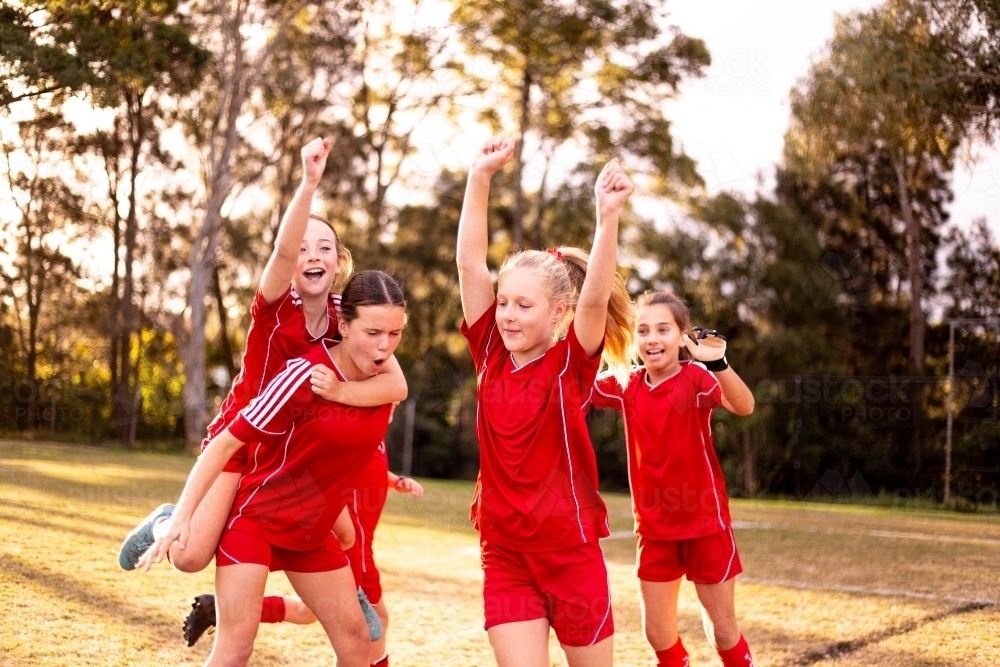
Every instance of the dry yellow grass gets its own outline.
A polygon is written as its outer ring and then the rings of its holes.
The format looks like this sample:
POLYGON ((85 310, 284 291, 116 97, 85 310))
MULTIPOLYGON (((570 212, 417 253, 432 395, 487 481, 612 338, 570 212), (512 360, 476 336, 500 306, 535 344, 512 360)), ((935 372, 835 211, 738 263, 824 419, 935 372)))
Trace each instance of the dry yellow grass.
MULTIPOLYGON (((759 665, 986 667, 1000 662, 1000 521, 996 515, 977 516, 796 503, 735 501, 733 510, 745 572, 737 592, 738 611, 759 665)), ((148 575, 121 573, 115 555, 122 535, 157 503, 176 497, 192 462, 189 458, 84 447, 0 442, 0 597, 5 603, 0 622, 0 665, 199 665, 210 650, 208 640, 188 650, 180 637, 180 623, 191 595, 212 590, 212 572, 184 576, 164 567, 148 575)), ((482 629, 481 584, 477 538, 466 521, 470 484, 429 480, 425 500, 391 496, 375 546, 392 618, 389 639, 393 665, 450 667, 493 664, 486 636, 482 629)), ((614 596, 617 665, 653 665, 654 659, 642 635, 632 567, 634 545, 628 537, 604 541, 614 596)), ((319 627, 262 625, 252 665, 330 665, 334 657, 319 627)), ((695 665, 719 664, 704 638, 693 588, 685 583, 680 600, 680 628, 695 665)), ((627 496, 608 496, 614 531, 630 530, 627 496)), ((285 577, 277 573, 268 584, 272 592, 291 592, 285 577)), ((552 641, 552 665, 562 664, 560 653, 552 641)))

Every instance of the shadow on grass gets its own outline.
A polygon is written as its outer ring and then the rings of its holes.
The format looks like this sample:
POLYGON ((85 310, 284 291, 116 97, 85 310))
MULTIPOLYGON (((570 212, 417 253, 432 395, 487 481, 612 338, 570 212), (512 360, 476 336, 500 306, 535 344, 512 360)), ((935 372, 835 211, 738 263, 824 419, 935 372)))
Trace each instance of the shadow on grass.
POLYGON ((124 531, 120 534, 106 533, 100 533, 78 525, 72 527, 55 524, 22 516, 16 516, 0 511, 0 521, 6 521, 49 531, 68 533, 93 540, 103 544, 110 541, 124 539, 124 531))
POLYGON ((975 612, 996 606, 994 604, 981 602, 974 602, 961 605, 887 628, 882 629, 859 638, 833 643, 821 649, 804 653, 794 660, 784 663, 788 667, 808 667, 822 661, 843 657, 857 652, 867 647, 898 636, 910 633, 924 626, 952 617, 975 612))
POLYGON ((36 492, 64 501, 94 505, 112 505, 123 511, 134 509, 141 512, 137 519, 160 503, 178 497, 184 481, 177 482, 159 481, 151 483, 132 479, 122 479, 112 482, 106 481, 69 480, 59 476, 33 470, 18 469, 12 467, 0 473, 0 483, 4 488, 4 498, 0 498, 0 506, 13 502, 19 502, 18 492, 36 492))
POLYGON ((33 512, 86 522, 98 523, 103 526, 117 530, 129 531, 134 527, 135 522, 124 519, 109 518, 103 514, 99 516, 86 510, 65 510, 57 509, 45 504, 33 504, 0 498, 0 510, 11 509, 33 512))
MULTIPOLYGON (((68 602, 79 604, 89 608, 89 612, 108 620, 110 625, 125 626, 122 635, 140 634, 157 645, 174 646, 181 650, 184 646, 181 634, 181 619, 157 610, 154 605, 141 605, 119 596, 110 594, 97 587, 61 573, 40 569, 14 555, 0 553, 0 567, 7 576, 21 579, 25 584, 43 587, 54 596, 68 602)), ((254 650, 254 660, 274 661, 270 664, 285 664, 289 656, 258 647, 254 650)))

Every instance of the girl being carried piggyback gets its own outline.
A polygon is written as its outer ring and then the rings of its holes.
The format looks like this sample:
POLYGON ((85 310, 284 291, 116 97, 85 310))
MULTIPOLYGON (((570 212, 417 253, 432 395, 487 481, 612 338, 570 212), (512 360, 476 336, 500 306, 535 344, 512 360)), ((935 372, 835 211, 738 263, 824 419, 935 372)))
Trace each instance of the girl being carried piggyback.
POLYGON ((637 564, 644 629, 661 667, 688 667, 688 655, 677 633, 677 602, 682 576, 694 583, 702 606, 705 631, 726 667, 753 667, 749 648, 737 625, 734 600, 735 578, 742 570, 731 525, 725 480, 714 450, 711 428, 711 411, 718 406, 745 417, 754 409, 753 395, 725 359, 726 339, 713 331, 691 328, 687 305, 671 292, 643 294, 635 304, 637 349, 643 365, 633 370, 625 390, 612 375, 599 378, 594 396, 594 406, 618 409, 623 415, 637 539, 637 564), (695 360, 681 360, 683 352, 695 360))

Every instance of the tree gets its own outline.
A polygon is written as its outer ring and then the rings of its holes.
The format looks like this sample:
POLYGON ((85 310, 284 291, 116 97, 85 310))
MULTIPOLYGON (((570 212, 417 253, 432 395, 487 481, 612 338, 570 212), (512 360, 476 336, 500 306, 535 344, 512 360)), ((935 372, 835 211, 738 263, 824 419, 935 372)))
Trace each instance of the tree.
POLYGON ((102 85, 91 96, 97 105, 110 107, 115 112, 111 127, 80 138, 79 147, 94 152, 102 164, 107 178, 108 214, 114 250, 111 291, 109 301, 111 397, 121 443, 130 445, 138 412, 135 401, 139 359, 133 338, 139 332, 141 315, 136 308, 134 277, 140 227, 139 175, 157 165, 175 168, 171 154, 161 147, 160 138, 170 113, 165 109, 190 92, 199 82, 209 57, 208 52, 192 43, 177 0, 158 2, 146 0, 111 7, 83 2, 56 5, 51 12, 51 20, 72 36, 77 51, 87 54, 93 79, 102 85))
MULTIPOLYGON (((235 184, 233 170, 239 150, 245 141, 238 128, 246 119, 244 113, 247 100, 260 92, 259 84, 265 68, 287 35, 288 28, 295 21, 304 19, 303 13, 313 0, 295 0, 261 3, 254 0, 230 0, 203 6, 199 31, 204 45, 217 54, 210 67, 208 79, 186 123, 188 131, 200 149, 205 185, 204 212, 200 221, 194 225, 189 266, 190 276, 188 299, 189 316, 182 348, 185 372, 185 437, 188 447, 195 448, 203 437, 206 424, 206 302, 217 255, 223 207, 230 198, 235 184)), ((349 1, 339 6, 323 6, 322 12, 350 17, 354 4, 349 1)))
POLYGON ((909 339, 909 366, 917 373, 923 372, 925 324, 924 305, 925 267, 934 267, 933 249, 938 229, 945 219, 943 204, 951 197, 946 186, 956 151, 967 131, 961 117, 955 113, 955 103, 962 91, 945 75, 951 68, 945 45, 934 31, 924 6, 912 0, 890 0, 881 8, 840 18, 825 57, 813 66, 806 80, 792 95, 792 126, 786 139, 786 165, 815 186, 828 177, 854 200, 851 206, 864 209, 869 219, 879 221, 878 233, 892 239, 901 220, 903 243, 887 244, 906 260, 910 302, 909 339))
POLYGON ((31 431, 38 426, 41 414, 39 401, 40 383, 38 375, 40 324, 43 307, 49 299, 54 286, 73 281, 78 274, 74 263, 62 250, 67 240, 75 237, 78 232, 73 225, 84 220, 82 199, 71 187, 65 174, 58 174, 59 156, 72 130, 56 113, 45 113, 33 120, 18 123, 20 147, 27 160, 17 160, 25 167, 16 169, 12 163, 16 145, 6 141, 2 146, 7 165, 7 180, 18 214, 12 230, 16 245, 13 263, 14 273, 10 280, 10 292, 19 315, 23 312, 27 322, 19 328, 20 347, 25 356, 24 374, 30 392, 24 411, 17 415, 19 424, 31 431))
MULTIPOLYGON (((702 42, 675 31, 668 36, 660 27, 659 4, 649 1, 587 0, 573 4, 549 0, 520 0, 509 4, 474 0, 458 2, 452 19, 459 27, 463 41, 472 56, 485 55, 497 69, 495 80, 481 83, 484 90, 500 87, 502 101, 511 106, 518 138, 514 169, 514 204, 511 221, 511 238, 514 251, 523 247, 527 201, 523 190, 524 148, 530 135, 550 162, 559 145, 574 138, 597 156, 628 154, 644 165, 648 163, 654 184, 673 178, 690 185, 698 181, 693 162, 674 147, 670 134, 670 124, 663 115, 663 102, 674 94, 682 77, 699 75, 711 60, 702 42), (586 79, 596 79, 596 91, 587 92, 586 79)), ((484 114, 498 127, 503 122, 495 109, 484 114)), ((544 211, 544 183, 536 209, 544 211)))
POLYGON ((0 0, 0 109, 19 101, 49 94, 65 93, 96 83, 82 56, 61 38, 63 31, 47 21, 48 2, 23 2, 14 4, 8 0, 0 0))

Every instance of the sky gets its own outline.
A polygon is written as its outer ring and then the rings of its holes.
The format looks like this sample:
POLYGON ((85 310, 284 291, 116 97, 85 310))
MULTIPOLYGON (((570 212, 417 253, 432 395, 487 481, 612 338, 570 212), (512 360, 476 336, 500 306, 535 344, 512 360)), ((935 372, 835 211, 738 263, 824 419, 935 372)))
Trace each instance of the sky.
MULTIPOLYGON (((674 122, 674 133, 697 163, 710 193, 725 189, 751 193, 770 183, 774 165, 780 158, 789 116, 789 90, 807 73, 810 61, 818 55, 834 33, 834 14, 869 9, 882 3, 869 0, 767 0, 755 2, 732 0, 667 0, 671 21, 687 35, 705 40, 713 62, 704 78, 683 84, 681 96, 670 106, 669 116, 674 122)), ((986 217, 1000 238, 1000 151, 970 145, 954 176, 955 201, 951 204, 952 221, 965 227, 978 217, 986 217)))

